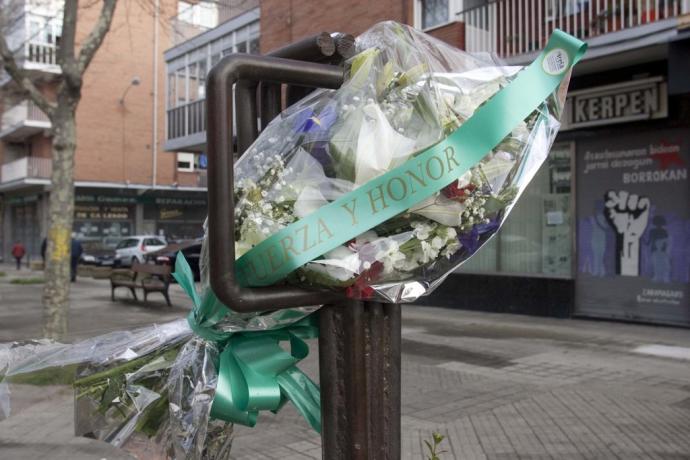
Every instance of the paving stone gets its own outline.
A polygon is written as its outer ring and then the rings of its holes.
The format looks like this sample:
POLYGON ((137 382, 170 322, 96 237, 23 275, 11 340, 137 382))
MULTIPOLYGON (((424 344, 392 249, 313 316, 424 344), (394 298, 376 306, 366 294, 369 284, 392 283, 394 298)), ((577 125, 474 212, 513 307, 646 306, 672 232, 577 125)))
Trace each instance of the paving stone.
MULTIPOLYGON (((424 440, 430 440, 433 431, 444 435, 442 460, 537 459, 690 459, 690 362, 631 353, 634 348, 651 342, 690 348, 690 335, 686 330, 615 323, 524 317, 405 306, 403 312, 405 346, 402 361, 402 459, 425 459, 424 440)), ((55 460, 132 459, 128 454, 96 441, 72 437, 72 396, 68 389, 58 387, 28 394, 24 399, 15 394, 15 416, 0 422, 0 459, 50 458, 55 460)), ((277 415, 261 414, 256 428, 236 427, 232 454, 233 459, 321 459, 321 440, 290 404, 277 415)), ((75 283, 75 311, 91 314, 90 323, 98 320, 105 330, 148 324, 185 313, 184 299, 178 291, 173 311, 109 304, 107 284, 91 280, 75 283)), ((40 318, 40 309, 23 306, 34 294, 21 287, 4 294, 15 302, 11 310, 0 304, 0 325, 5 318, 16 324, 31 324, 40 318)), ((312 340, 312 353, 300 366, 318 381, 318 349, 312 340)), ((1 340, 25 338, 32 329, 0 329, 1 340)), ((93 333, 91 324, 77 322, 72 337, 85 337, 93 333)))

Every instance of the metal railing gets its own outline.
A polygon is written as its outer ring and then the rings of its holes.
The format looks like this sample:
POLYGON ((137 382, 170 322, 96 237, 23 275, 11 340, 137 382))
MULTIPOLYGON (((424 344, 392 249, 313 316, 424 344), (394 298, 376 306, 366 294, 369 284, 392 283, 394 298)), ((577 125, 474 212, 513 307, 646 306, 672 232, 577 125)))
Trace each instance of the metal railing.
POLYGON ((4 111, 0 123, 0 131, 3 131, 14 126, 20 125, 27 121, 32 122, 45 122, 50 123, 50 121, 46 114, 41 110, 30 100, 25 100, 17 104, 4 111))
POLYGON ((34 63, 56 66, 57 64, 57 50, 56 45, 52 44, 28 42, 25 46, 26 57, 27 61, 34 63))
POLYGON ((27 178, 36 178, 47 179, 51 177, 52 169, 52 161, 50 158, 30 157, 23 157, 2 165, 0 176, 0 183, 4 183, 27 178))
POLYGON ((177 185, 181 187, 195 187, 206 188, 208 183, 207 176, 207 171, 202 169, 197 169, 191 172, 189 171, 178 171, 176 179, 177 185))
POLYGON ((167 110, 167 139, 175 139, 206 131, 205 112, 205 99, 199 99, 199 100, 167 110))
POLYGON ((495 0, 456 13, 457 20, 465 24, 465 49, 470 52, 493 52, 504 58, 535 52, 543 48, 554 29, 559 28, 583 40, 597 36, 663 20, 680 15, 682 9, 681 0, 495 0))

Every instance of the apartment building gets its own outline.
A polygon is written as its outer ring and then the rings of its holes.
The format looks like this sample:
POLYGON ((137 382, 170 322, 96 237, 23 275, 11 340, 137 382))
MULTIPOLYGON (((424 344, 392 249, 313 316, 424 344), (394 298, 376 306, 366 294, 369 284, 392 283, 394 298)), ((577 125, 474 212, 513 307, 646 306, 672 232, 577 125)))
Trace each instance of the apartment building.
POLYGON ((457 272, 454 282, 445 283, 426 302, 463 308, 562 316, 579 315, 690 326, 690 187, 687 176, 690 154, 690 6, 689 0, 399 0, 365 1, 261 0, 259 7, 236 17, 220 27, 167 51, 168 81, 166 150, 203 153, 205 138, 203 80, 208 69, 226 52, 267 52, 319 31, 339 31, 358 34, 377 22, 390 19, 410 24, 472 53, 492 53, 511 66, 531 63, 556 27, 589 42, 589 51, 572 76, 568 100, 562 119, 563 126, 550 155, 498 235, 457 272), (632 194, 650 204, 635 209, 620 205, 628 226, 617 226, 604 210, 632 194))
MULTIPOLYGON (((223 11, 216 2, 206 4, 168 0, 152 2, 122 2, 117 6, 111 29, 85 75, 82 97, 77 113, 77 148, 75 162, 75 192, 76 200, 74 231, 79 239, 115 239, 134 234, 161 234, 171 239, 201 236, 206 204, 206 172, 163 150, 165 142, 166 73, 163 52, 178 40, 185 39, 217 25, 223 11)), ((0 240, 5 258, 13 241, 20 240, 26 245, 31 258, 39 258, 41 241, 46 234, 51 167, 51 124, 47 117, 19 92, 13 81, 3 72, 0 83, 3 114, 0 123, 0 189, 1 211, 0 240)), ((61 36, 62 0, 12 0, 12 13, 12 27, 3 31, 22 68, 28 71, 40 89, 47 94, 52 93, 60 77, 60 69, 55 59, 61 36)), ((78 37, 84 37, 96 19, 101 5, 97 3, 79 9, 78 37)))

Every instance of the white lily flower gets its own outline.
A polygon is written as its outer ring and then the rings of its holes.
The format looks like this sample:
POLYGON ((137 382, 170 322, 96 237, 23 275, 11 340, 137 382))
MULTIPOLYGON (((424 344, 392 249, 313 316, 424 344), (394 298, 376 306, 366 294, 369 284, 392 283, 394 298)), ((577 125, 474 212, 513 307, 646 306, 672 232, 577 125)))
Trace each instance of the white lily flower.
POLYGON ((446 226, 455 226, 459 225, 461 216, 466 208, 465 204, 448 198, 441 194, 439 194, 421 202, 410 209, 411 213, 417 214, 446 226))
POLYGON ((355 169, 355 185, 361 185, 386 172, 390 169, 392 163, 399 152, 410 152, 414 150, 415 140, 402 135, 391 126, 378 104, 374 103, 365 105, 362 109, 364 116, 358 136, 355 169))

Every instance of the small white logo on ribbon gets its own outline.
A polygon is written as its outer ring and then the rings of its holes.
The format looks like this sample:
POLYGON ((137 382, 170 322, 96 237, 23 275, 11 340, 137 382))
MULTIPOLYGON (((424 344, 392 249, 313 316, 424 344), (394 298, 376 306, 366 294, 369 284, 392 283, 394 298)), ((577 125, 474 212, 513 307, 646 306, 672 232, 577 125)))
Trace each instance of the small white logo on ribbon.
POLYGON ((543 71, 550 75, 559 75, 565 71, 568 66, 569 62, 569 58, 567 53, 562 48, 558 48, 547 53, 542 62, 543 71))

